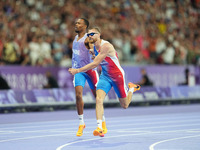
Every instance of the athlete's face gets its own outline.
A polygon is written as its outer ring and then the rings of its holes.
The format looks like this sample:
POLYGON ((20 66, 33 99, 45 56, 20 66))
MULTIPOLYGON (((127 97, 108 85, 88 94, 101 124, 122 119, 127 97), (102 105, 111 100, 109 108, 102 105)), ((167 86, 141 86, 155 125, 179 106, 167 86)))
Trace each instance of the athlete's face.
POLYGON ((100 33, 94 29, 93 29, 89 30, 89 31, 87 35, 90 41, 92 41, 92 43, 95 43, 96 42, 99 37, 100 39, 100 33))
POLYGON ((75 23, 75 32, 78 33, 79 33, 86 30, 87 27, 83 19, 78 19, 75 23))

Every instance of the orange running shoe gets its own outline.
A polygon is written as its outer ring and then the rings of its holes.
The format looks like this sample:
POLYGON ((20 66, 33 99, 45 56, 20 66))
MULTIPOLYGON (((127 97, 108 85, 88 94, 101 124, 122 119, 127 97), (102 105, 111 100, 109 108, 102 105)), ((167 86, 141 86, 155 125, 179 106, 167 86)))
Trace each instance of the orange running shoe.
POLYGON ((106 134, 107 132, 106 122, 104 121, 103 120, 102 125, 103 133, 106 134))
POLYGON ((132 88, 134 88, 134 92, 138 90, 140 90, 140 85, 131 83, 130 81, 128 84, 129 89, 132 88))
POLYGON ((98 128, 93 131, 93 135, 96 136, 104 137, 104 135, 103 130, 98 127, 96 127, 98 128))
POLYGON ((85 124, 83 125, 79 125, 79 128, 76 134, 78 136, 82 136, 83 135, 83 131, 85 128, 85 124))

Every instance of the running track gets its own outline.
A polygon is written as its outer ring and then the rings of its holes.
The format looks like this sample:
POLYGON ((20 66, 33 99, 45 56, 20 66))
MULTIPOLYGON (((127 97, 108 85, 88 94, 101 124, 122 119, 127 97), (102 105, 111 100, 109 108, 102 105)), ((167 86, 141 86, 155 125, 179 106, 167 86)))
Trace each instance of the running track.
POLYGON ((200 150, 200 104, 194 105, 183 105, 161 106, 139 107, 130 107, 125 110, 121 108, 106 108, 105 111, 108 132, 103 138, 99 137, 95 137, 91 134, 96 127, 95 110, 93 109, 85 109, 84 113, 86 128, 82 137, 76 137, 76 132, 78 128, 78 120, 76 110, 59 111, 51 112, 16 113, 14 114, 0 114, 0 150, 86 150, 90 149, 105 150, 181 150, 200 150))

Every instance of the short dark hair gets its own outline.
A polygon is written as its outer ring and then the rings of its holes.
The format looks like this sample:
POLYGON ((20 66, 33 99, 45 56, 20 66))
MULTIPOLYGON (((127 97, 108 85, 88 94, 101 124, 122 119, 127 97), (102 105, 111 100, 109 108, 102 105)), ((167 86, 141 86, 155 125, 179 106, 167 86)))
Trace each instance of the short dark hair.
POLYGON ((87 27, 88 30, 89 25, 89 21, 88 20, 84 18, 79 18, 85 21, 84 22, 87 27))

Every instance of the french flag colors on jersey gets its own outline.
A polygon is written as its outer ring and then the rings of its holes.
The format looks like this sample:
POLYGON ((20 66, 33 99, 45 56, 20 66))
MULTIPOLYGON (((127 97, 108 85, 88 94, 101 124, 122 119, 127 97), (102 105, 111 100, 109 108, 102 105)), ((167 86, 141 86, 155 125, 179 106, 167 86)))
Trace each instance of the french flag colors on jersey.
MULTIPOLYGON (((102 72, 100 78, 100 79, 97 85, 97 90, 100 89, 104 90, 106 93, 107 94, 110 90, 112 85, 119 98, 125 98, 127 95, 127 88, 125 84, 124 71, 120 65, 117 55, 117 52, 116 55, 112 57, 107 56, 100 64, 102 68, 102 72)), ((101 45, 101 46, 106 43, 108 43, 108 41, 102 40, 101 45)), ((99 49, 98 52, 94 46, 94 51, 97 51, 95 52, 98 56, 98 53, 96 53, 101 51, 99 49)))

